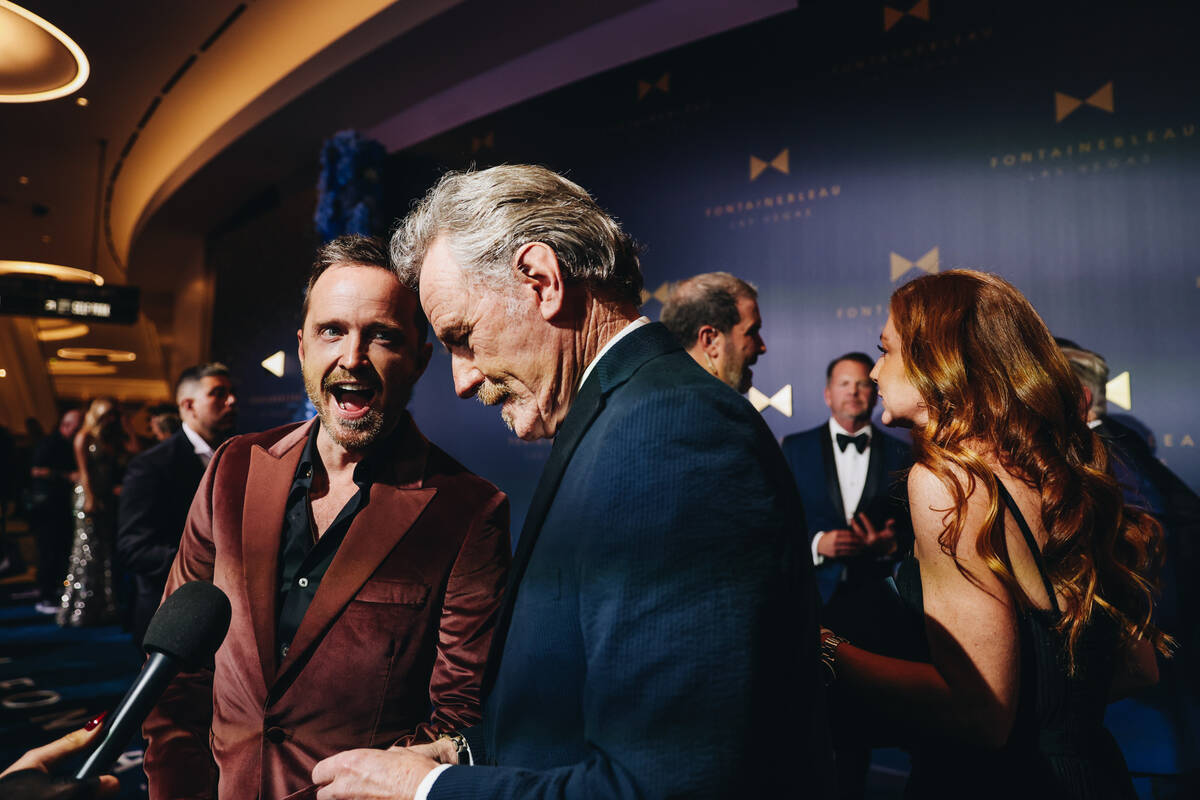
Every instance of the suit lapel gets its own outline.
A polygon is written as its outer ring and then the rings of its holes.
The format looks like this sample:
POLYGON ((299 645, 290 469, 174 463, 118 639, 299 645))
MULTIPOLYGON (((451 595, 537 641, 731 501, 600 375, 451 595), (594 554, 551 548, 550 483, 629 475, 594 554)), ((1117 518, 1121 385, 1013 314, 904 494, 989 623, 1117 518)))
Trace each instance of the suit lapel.
POLYGON ((510 567, 506 586, 481 687, 481 696, 485 697, 494 681, 510 622, 519 584, 529 561, 535 543, 560 482, 572 455, 583 435, 603 408, 604 400, 598 376, 592 375, 575 400, 555 440, 524 521, 517 548, 510 567))
POLYGON ((243 567, 245 575, 247 598, 265 683, 269 686, 274 679, 276 659, 275 650, 279 549, 287 498, 303 449, 309 426, 302 425, 278 443, 269 451, 257 445, 252 447, 249 469, 246 481, 242 526, 243 567))
POLYGON ((863 491, 858 504, 857 512, 865 511, 870 505, 872 501, 880 492, 885 480, 885 462, 884 442, 879 438, 883 435, 872 426, 872 430, 869 448, 870 452, 866 479, 863 491))
POLYGON ((438 491, 432 488, 404 489, 385 483, 371 484, 369 502, 355 516, 300 624, 286 657, 280 664, 278 677, 283 678, 297 661, 319 642, 330 625, 409 530, 438 491))
POLYGON ((839 519, 843 524, 847 517, 844 507, 833 448, 833 444, 828 425, 826 425, 819 436, 824 464, 824 472, 828 497, 832 507, 837 513, 839 519))
POLYGON ((481 686, 481 697, 486 699, 497 675, 520 583, 545 519, 566 469, 580 441, 604 407, 606 397, 626 380, 648 360, 680 348, 666 328, 658 323, 652 323, 630 333, 615 344, 599 361, 576 397, 558 433, 524 522, 510 571, 481 686))

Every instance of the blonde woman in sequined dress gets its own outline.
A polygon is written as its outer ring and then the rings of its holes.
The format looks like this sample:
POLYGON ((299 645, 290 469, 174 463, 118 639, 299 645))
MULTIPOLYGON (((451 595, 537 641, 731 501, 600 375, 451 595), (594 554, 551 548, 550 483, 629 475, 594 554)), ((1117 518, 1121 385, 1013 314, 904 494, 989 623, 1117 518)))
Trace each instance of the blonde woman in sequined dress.
POLYGON ((72 496, 74 524, 74 536, 57 621, 59 625, 73 627, 108 624, 116 621, 112 565, 112 558, 116 528, 116 500, 117 466, 123 435, 119 411, 111 398, 101 397, 92 401, 81 429, 75 437, 74 448, 79 477, 72 496))

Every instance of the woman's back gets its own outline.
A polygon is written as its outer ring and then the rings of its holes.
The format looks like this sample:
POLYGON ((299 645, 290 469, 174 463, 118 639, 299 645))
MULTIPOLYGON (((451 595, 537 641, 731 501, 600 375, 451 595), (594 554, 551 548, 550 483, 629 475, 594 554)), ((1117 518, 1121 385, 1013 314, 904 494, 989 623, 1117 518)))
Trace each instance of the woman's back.
MULTIPOLYGON (((1015 618, 1019 651, 1019 686, 1014 719, 1008 739, 999 750, 966 747, 950 742, 930 742, 915 750, 907 797, 943 797, 971 787, 971 794, 984 797, 1132 798, 1133 790, 1119 750, 1102 724, 1119 648, 1119 632, 1109 616, 1094 614, 1076 647, 1074 673, 1069 670, 1065 637, 1056 630, 1061 599, 1053 594, 1040 553, 1047 536, 1040 517, 1040 494, 1005 473, 996 480, 1003 503, 997 524, 1004 524, 1008 557, 1018 584, 1035 607, 1020 610, 1015 618), (1011 494, 1004 483, 1015 488, 1011 494)), ((897 581, 902 596, 916 614, 923 613, 919 564, 913 558, 903 564, 897 581)))

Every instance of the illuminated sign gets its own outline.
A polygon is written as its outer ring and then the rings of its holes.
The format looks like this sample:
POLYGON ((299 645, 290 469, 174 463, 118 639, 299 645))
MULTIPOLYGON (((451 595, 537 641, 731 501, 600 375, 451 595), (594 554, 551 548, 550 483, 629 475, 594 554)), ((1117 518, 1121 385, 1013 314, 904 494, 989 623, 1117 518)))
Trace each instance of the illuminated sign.
POLYGON ((136 323, 140 306, 140 290, 136 287, 106 284, 102 286, 15 275, 0 275, 0 313, 25 316, 67 318, 123 324, 136 323))

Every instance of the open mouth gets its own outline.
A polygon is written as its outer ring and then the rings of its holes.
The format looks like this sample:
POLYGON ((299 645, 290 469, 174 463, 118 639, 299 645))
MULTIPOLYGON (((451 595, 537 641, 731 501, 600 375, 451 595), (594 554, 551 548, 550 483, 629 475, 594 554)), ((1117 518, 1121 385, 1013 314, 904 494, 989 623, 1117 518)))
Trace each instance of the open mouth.
POLYGON ((343 383, 329 386, 329 392, 339 409, 348 416, 356 416, 366 413, 377 392, 375 388, 362 384, 343 383))

